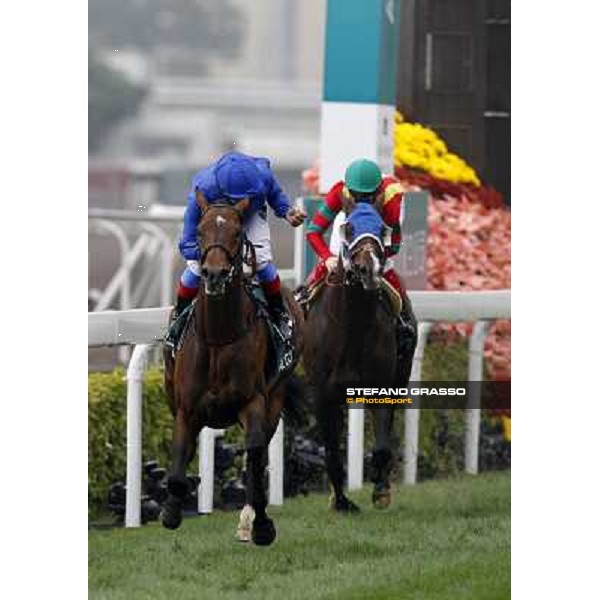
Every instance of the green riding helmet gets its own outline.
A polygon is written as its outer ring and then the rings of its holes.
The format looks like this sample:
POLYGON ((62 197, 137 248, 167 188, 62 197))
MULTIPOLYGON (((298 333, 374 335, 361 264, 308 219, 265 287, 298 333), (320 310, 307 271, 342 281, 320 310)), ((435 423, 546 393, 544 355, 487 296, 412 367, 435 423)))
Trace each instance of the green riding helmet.
POLYGON ((350 190, 362 193, 371 193, 375 191, 382 181, 382 174, 380 168, 375 162, 365 159, 359 159, 352 162, 346 170, 344 180, 346 187, 350 190))

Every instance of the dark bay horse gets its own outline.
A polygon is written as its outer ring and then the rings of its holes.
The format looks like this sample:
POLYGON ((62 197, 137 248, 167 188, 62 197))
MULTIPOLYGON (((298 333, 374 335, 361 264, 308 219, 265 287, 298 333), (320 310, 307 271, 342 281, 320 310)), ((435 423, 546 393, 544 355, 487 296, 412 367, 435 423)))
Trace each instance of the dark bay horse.
MULTIPOLYGON (((201 251, 201 270, 202 280, 194 309, 193 326, 174 359, 170 351, 165 351, 165 385, 174 419, 171 468, 167 480, 168 497, 161 516, 163 526, 175 530, 181 523, 182 502, 187 492, 186 467, 195 455, 198 434, 203 427, 222 428, 240 423, 244 430, 247 455, 247 503, 253 508, 255 515, 252 530, 252 540, 259 545, 269 545, 275 540, 276 532, 273 522, 266 514, 265 472, 268 445, 277 427, 284 403, 286 376, 276 376, 271 382, 266 379, 269 344, 268 327, 263 319, 257 317, 257 309, 243 282, 243 264, 248 246, 244 241, 242 218, 250 200, 244 199, 235 204, 209 204, 199 191, 196 198, 202 214, 198 232, 201 251)), ((303 315, 288 289, 282 291, 294 323, 294 346, 296 359, 300 356, 302 345, 303 315)))
MULTIPOLYGON (((336 273, 330 275, 306 318, 304 362, 309 389, 313 396, 326 453, 326 466, 333 493, 330 502, 330 508, 342 512, 352 512, 360 510, 344 493, 344 458, 340 450, 345 408, 342 384, 371 385, 405 387, 409 381, 413 354, 400 359, 395 329, 395 315, 382 296, 382 273, 385 260, 383 244, 384 227, 379 235, 360 235, 352 242, 355 236, 350 218, 342 228, 344 242, 336 273)), ((371 411, 375 427, 375 445, 373 451, 373 504, 381 509, 389 506, 391 500, 390 475, 392 454, 390 441, 394 412, 393 406, 379 406, 371 411)), ((346 200, 344 211, 350 215, 356 206, 352 200, 346 200)))

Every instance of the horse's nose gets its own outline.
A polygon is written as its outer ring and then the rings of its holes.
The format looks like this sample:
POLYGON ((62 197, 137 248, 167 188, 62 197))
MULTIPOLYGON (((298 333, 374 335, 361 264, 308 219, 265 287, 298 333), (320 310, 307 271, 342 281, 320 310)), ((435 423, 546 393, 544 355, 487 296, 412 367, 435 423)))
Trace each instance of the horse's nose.
POLYGON ((206 267, 201 270, 201 276, 210 283, 213 284, 218 283, 219 280, 223 278, 228 274, 228 270, 226 267, 220 268, 206 268, 206 267))
POLYGON ((362 264, 363 265, 355 265, 354 264, 353 269, 356 275, 361 276, 366 276, 368 273, 368 269, 366 265, 362 264))
POLYGON ((203 268, 201 271, 201 277, 210 284, 215 284, 219 277, 220 269, 215 269, 203 268))

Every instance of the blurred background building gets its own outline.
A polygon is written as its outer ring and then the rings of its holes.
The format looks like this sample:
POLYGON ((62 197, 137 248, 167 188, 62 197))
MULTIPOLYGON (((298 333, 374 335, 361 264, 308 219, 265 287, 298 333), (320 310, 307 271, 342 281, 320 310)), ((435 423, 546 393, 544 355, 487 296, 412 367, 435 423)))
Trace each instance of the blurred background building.
POLYGON ((292 198, 300 193, 300 172, 314 161, 318 153, 325 0, 256 0, 247 3, 241 0, 169 0, 90 0, 90 70, 101 71, 102 77, 90 77, 90 153, 89 204, 94 207, 133 208, 157 203, 183 205, 191 174, 209 163, 223 151, 234 148, 247 153, 272 157, 277 175, 292 198), (111 113, 94 129, 94 101, 102 97, 101 90, 96 95, 91 86, 109 78, 114 87, 112 97, 121 96, 125 105, 118 116, 111 113))
MULTIPOLYGON (((89 205, 97 207, 132 208, 158 203, 180 205, 184 202, 190 175, 230 148, 273 158, 276 173, 291 196, 300 194, 300 172, 317 158, 323 65, 326 0, 89 0, 90 75, 90 126, 89 205)), ((510 0, 401 0, 401 12, 398 85, 398 105, 407 118, 434 128, 454 151, 475 167, 478 173, 510 202, 510 0)))

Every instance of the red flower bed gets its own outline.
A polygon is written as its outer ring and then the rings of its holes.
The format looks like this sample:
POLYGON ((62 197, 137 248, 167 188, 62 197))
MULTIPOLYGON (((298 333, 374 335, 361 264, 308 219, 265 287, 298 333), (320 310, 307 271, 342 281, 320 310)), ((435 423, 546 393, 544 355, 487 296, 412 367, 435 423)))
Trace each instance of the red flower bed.
POLYGON ((504 204, 502 195, 492 187, 480 186, 478 187, 472 184, 460 184, 436 178, 425 172, 399 166, 395 166, 395 175, 400 179, 406 183, 430 191, 432 195, 438 198, 444 198, 445 196, 458 197, 466 197, 469 201, 481 204, 489 208, 500 208, 504 204))
MULTIPOLYGON (((511 246, 510 233, 511 213, 503 204, 501 195, 492 188, 475 187, 437 180, 429 175, 398 167, 395 174, 403 183, 430 191, 432 196, 430 204, 428 222, 427 258, 428 290, 489 290, 510 288, 511 246)), ((486 341, 485 354, 489 377, 496 380, 510 380, 510 320, 494 322, 486 341)), ((438 334, 441 330, 450 338, 470 335, 472 324, 462 323, 444 325, 437 328, 438 334)))

